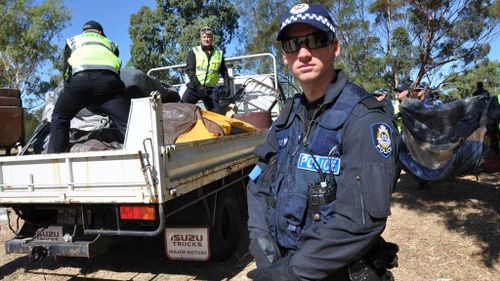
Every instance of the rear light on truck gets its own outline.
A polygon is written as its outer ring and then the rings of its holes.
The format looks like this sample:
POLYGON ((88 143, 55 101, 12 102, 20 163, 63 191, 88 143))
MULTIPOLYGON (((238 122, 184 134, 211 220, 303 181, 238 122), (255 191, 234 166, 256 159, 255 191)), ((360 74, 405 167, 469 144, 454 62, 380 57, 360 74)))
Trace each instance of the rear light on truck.
POLYGON ((156 208, 153 206, 147 206, 127 205, 124 205, 120 206, 120 219, 125 220, 155 220, 156 218, 156 208))

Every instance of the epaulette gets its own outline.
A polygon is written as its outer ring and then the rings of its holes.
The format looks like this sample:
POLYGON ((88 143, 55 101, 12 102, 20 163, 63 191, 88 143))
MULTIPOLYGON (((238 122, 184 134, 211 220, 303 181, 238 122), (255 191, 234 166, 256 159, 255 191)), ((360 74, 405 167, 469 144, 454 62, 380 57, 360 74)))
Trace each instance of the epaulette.
POLYGON ((384 103, 381 102, 377 100, 371 96, 367 96, 361 100, 361 103, 367 107, 369 109, 384 109, 384 103))
POLYGON ((275 122, 276 126, 279 127, 286 125, 290 115, 293 108, 294 102, 296 99, 300 99, 300 94, 296 94, 294 97, 290 98, 287 99, 284 106, 275 122))

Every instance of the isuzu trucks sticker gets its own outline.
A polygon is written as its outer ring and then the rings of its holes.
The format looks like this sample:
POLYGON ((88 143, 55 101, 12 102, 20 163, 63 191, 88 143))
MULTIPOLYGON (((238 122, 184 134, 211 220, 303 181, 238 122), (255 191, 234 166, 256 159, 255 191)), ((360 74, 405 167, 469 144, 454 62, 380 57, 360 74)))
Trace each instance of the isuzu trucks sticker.
POLYGON ((35 233, 33 240, 39 241, 56 242, 62 242, 64 241, 63 236, 63 227, 61 226, 48 226, 50 227, 43 228, 39 228, 35 233))
POLYGON ((209 239, 208 228, 165 228, 165 250, 168 258, 174 260, 181 260, 204 261, 208 260, 210 256, 209 253, 209 239))

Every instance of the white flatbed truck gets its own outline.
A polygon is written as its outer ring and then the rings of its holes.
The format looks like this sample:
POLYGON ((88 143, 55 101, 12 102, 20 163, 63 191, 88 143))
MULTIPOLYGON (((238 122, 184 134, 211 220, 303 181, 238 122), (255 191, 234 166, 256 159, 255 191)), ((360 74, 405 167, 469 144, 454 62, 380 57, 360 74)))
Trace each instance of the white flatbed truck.
POLYGON ((210 259, 218 260, 228 257, 233 251, 239 239, 238 231, 246 208, 246 188, 247 176, 257 160, 253 153, 255 146, 263 142, 266 131, 260 130, 217 138, 172 145, 164 144, 163 136, 162 104, 158 94, 150 97, 132 100, 129 121, 123 149, 119 150, 0 157, 0 215, 15 233, 15 237, 5 242, 6 253, 28 253, 33 260, 40 260, 47 256, 92 257, 106 251, 113 236, 164 236, 166 256, 171 259, 194 260, 202 261, 210 259), (25 223, 19 228, 7 213, 11 210, 25 223))

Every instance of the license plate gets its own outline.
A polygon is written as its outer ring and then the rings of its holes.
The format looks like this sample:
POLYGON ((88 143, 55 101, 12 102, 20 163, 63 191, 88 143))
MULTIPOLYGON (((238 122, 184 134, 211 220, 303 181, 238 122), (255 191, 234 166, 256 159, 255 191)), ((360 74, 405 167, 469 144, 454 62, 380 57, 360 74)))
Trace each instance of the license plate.
POLYGON ((164 235, 165 243, 165 249, 166 255, 169 259, 176 260, 206 261, 209 259, 209 243, 208 228, 165 228, 164 235))
POLYGON ((63 227, 61 226, 51 226, 44 228, 40 228, 36 230, 35 235, 33 239, 35 241, 56 242, 64 242, 63 237, 63 227))

